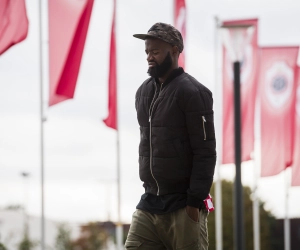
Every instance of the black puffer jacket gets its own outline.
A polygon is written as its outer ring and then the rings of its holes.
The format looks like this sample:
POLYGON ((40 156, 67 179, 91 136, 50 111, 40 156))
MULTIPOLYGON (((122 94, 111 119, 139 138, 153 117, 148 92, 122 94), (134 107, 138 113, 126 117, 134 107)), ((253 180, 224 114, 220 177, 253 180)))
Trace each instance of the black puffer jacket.
POLYGON ((165 84, 156 83, 155 78, 149 78, 141 85, 136 94, 136 107, 138 120, 140 127, 139 164, 140 179, 144 182, 145 191, 152 194, 161 195, 176 193, 188 193, 187 205, 198 207, 202 206, 202 202, 207 196, 212 184, 214 171, 216 160, 216 147, 213 117, 213 104, 212 93, 204 86, 180 68, 175 71, 178 76, 165 84))

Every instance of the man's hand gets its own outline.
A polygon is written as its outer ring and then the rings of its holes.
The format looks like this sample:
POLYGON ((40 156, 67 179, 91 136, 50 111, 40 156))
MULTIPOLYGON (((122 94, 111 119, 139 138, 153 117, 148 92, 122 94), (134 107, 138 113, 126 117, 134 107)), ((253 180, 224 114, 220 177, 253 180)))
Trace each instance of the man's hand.
POLYGON ((193 207, 189 206, 186 206, 186 211, 189 217, 196 222, 199 222, 199 217, 200 213, 198 208, 193 207))

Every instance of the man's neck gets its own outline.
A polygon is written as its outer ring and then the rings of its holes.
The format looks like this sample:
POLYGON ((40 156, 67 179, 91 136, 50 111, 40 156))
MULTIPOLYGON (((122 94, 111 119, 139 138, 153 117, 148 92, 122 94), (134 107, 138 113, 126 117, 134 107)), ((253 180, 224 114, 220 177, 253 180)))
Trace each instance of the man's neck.
POLYGON ((162 77, 158 78, 159 82, 160 84, 161 82, 161 84, 165 82, 170 75, 171 73, 174 69, 178 69, 178 66, 170 68, 170 70, 162 77))

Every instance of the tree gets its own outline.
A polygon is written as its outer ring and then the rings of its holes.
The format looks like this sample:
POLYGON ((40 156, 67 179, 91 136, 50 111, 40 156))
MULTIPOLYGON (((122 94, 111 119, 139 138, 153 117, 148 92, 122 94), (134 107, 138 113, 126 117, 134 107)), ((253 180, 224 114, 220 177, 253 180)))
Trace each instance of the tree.
POLYGON ((7 249, 0 241, 0 250, 7 250, 7 249))
POLYGON ((59 224, 58 227, 58 233, 56 237, 56 241, 55 248, 57 250, 72 250, 71 234, 71 230, 66 226, 68 225, 63 224, 59 224))
POLYGON ((72 243, 73 247, 73 249, 86 250, 97 250, 106 249, 103 247, 105 247, 108 237, 108 233, 101 227, 99 223, 95 222, 91 222, 91 223, 81 227, 81 235, 77 240, 72 243))
MULTIPOLYGON (((233 228, 233 183, 228 181, 222 180, 222 197, 223 229, 223 250, 232 250, 234 245, 233 228)), ((274 216, 268 211, 264 210, 264 203, 260 201, 260 239, 261 249, 268 250, 274 249, 276 244, 272 238, 272 234, 276 220, 274 216)), ((253 219, 251 193, 251 189, 245 185, 243 188, 244 210, 244 219, 245 241, 245 249, 253 249, 253 219)), ((215 214, 213 211, 209 216, 208 223, 208 227, 209 241, 210 249, 216 249, 215 238, 215 214)), ((211 194, 214 195, 214 184, 211 190, 211 194)))
POLYGON ((21 242, 19 243, 18 250, 31 250, 35 248, 37 244, 37 243, 32 241, 28 236, 29 235, 25 234, 21 242))

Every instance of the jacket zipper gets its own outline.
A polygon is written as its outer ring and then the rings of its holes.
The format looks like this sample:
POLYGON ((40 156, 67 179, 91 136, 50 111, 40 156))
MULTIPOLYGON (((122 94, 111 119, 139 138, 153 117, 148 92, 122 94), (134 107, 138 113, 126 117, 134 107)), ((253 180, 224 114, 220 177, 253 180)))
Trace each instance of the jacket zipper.
POLYGON ((202 116, 203 126, 204 136, 204 140, 206 140, 206 134, 205 125, 206 121, 205 116, 202 116))
MULTIPOLYGON (((158 182, 154 176, 152 168, 153 167, 152 160, 153 162, 152 149, 152 123, 151 118, 153 114, 153 109, 160 93, 162 88, 163 83, 162 83, 157 97, 155 100, 155 94, 151 103, 149 111, 149 115, 150 129, 150 171, 152 176, 156 183, 158 189, 157 192, 157 196, 159 196, 159 187, 158 182), (152 105, 152 109, 151 111, 151 107, 152 105), (152 104, 153 102, 153 106, 152 104)), ((156 95, 156 92, 155 93, 156 95)))

